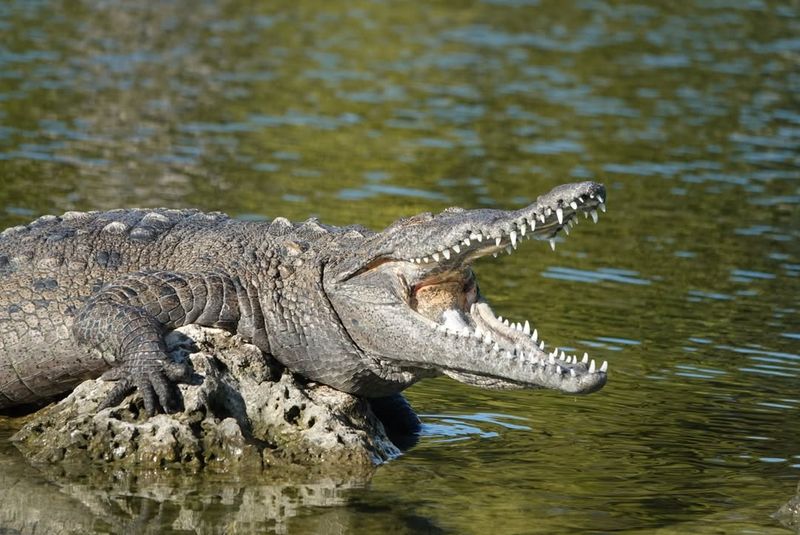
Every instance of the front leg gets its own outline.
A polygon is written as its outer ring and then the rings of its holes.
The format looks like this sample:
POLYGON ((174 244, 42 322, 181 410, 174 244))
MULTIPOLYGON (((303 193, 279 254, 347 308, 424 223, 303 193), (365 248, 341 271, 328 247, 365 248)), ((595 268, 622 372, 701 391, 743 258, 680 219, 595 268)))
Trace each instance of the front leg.
POLYGON ((190 381, 192 370, 188 364, 173 362, 167 354, 163 338, 166 330, 193 323, 235 330, 240 318, 240 296, 245 292, 238 281, 226 275, 217 273, 185 274, 170 272, 134 272, 126 275, 107 285, 85 303, 77 315, 73 331, 78 342, 98 351, 113 369, 103 377, 119 381, 99 408, 117 405, 136 388, 142 393, 146 414, 150 416, 161 410, 168 412, 176 412, 182 409, 182 398, 174 383, 190 381))

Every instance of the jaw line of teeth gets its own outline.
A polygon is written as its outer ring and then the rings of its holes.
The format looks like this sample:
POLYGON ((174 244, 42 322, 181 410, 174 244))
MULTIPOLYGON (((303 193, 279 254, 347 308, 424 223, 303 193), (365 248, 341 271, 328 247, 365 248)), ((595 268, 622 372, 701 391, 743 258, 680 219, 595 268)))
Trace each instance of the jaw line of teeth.
POLYGON ((538 329, 531 330, 530 323, 526 320, 524 324, 511 322, 501 317, 495 317, 490 308, 485 302, 471 304, 470 314, 474 319, 478 317, 486 323, 490 323, 492 331, 504 336, 513 347, 509 349, 500 346, 490 332, 484 332, 477 323, 474 329, 466 324, 457 310, 448 310, 443 313, 444 324, 435 323, 436 330, 446 335, 467 338, 473 338, 485 345, 487 350, 497 353, 504 352, 508 358, 521 359, 531 364, 544 367, 554 366, 553 371, 560 376, 567 374, 572 378, 578 377, 575 369, 580 363, 581 367, 577 369, 582 374, 607 373, 608 367, 607 360, 597 367, 594 359, 590 359, 588 353, 584 353, 582 359, 575 355, 568 355, 557 347, 548 353, 544 353, 545 344, 543 340, 539 340, 538 329), (510 338, 517 336, 522 337, 536 348, 540 355, 533 351, 526 352, 510 338))
POLYGON ((562 230, 569 236, 569 229, 578 223, 577 214, 582 211, 585 219, 591 217, 595 224, 598 220, 597 207, 606 212, 604 199, 598 195, 590 194, 587 198, 581 197, 556 208, 555 213, 549 206, 531 219, 524 217, 510 223, 510 228, 488 232, 478 230, 472 231, 468 237, 453 245, 444 248, 429 255, 408 259, 408 261, 419 264, 426 264, 432 262, 438 263, 443 260, 449 260, 452 254, 459 254, 464 250, 472 248, 475 243, 480 244, 485 240, 494 240, 494 246, 483 247, 479 245, 474 247, 477 252, 481 252, 480 256, 491 254, 496 257, 503 249, 510 255, 517 247, 519 242, 525 239, 548 239, 552 251, 556 250, 556 234, 562 230), (590 211, 581 206, 590 200, 595 203, 590 211), (547 220, 554 212, 556 217, 549 222, 547 220), (565 213, 565 208, 572 211, 565 213))

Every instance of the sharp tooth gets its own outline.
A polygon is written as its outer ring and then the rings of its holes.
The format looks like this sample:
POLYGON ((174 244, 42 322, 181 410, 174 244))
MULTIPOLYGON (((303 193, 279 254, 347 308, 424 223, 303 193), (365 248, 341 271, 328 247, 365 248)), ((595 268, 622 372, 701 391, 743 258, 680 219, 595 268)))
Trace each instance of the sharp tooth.
POLYGON ((538 215, 539 219, 542 223, 545 223, 546 219, 545 215, 543 213, 538 215))
POLYGON ((526 320, 523 329, 523 333, 527 335, 531 334, 530 333, 530 325, 528 320, 526 320))
POLYGON ((555 362, 554 356, 551 354, 550 353, 548 357, 548 361, 550 364, 554 364, 555 362))
POLYGON ((535 217, 529 222, 531 229, 532 232, 535 231, 536 225, 535 217))
POLYGON ((570 204, 570 205, 573 210, 577 210, 578 206, 576 202, 574 201, 573 200, 570 204))
POLYGON ((588 218, 589 214, 588 213, 584 211, 583 214, 585 219, 588 218))
POLYGON ((419 258, 415 258, 412 260, 416 263, 420 263, 422 261, 419 258))
POLYGON ((471 244, 471 242, 469 238, 468 238, 463 241, 463 242, 466 247, 469 247, 471 244))
POLYGON ((438 262, 439 260, 439 254, 437 253, 433 253, 432 256, 434 260, 434 261, 438 262))
POLYGON ((493 257, 496 258, 498 257, 498 253, 493 253, 493 257))
POLYGON ((596 196, 598 197, 596 197, 599 203, 604 203, 604 200, 602 196, 598 195, 596 196))
POLYGON ((555 251, 556 247, 556 243, 555 239, 551 238, 549 241, 552 251, 555 251))
POLYGON ((560 358, 561 360, 565 360, 566 356, 564 351, 562 350, 560 353, 560 358))
POLYGON ((544 350, 545 344, 543 340, 540 343, 539 348, 542 350, 544 350))
POLYGON ((451 255, 449 249, 446 249, 442 251, 442 256, 443 254, 444 258, 449 260, 451 255))
POLYGON ((608 365, 607 361, 603 361, 603 363, 600 368, 600 371, 603 372, 607 372, 608 366, 608 365))
POLYGON ((502 240, 502 238, 501 237, 497 237, 495 240, 496 244, 496 246, 499 246, 502 240))
POLYGON ((492 341, 490 333, 486 332, 484 336, 484 343, 487 345, 491 344, 492 341))
POLYGON ((595 363, 594 359, 592 359, 589 366, 589 373, 594 373, 595 371, 595 363))
POLYGON ((520 233, 523 236, 525 236, 527 229, 527 227, 523 220, 523 222, 519 225, 520 233))
POLYGON ((426 263, 428 263, 430 261, 429 257, 423 257, 423 261, 426 263))
POLYGON ((545 215, 549 217, 551 215, 552 211, 550 207, 546 207, 545 211, 545 215))
POLYGON ((503 322, 506 327, 509 327, 509 320, 507 319, 506 318, 503 322))
POLYGON ((538 329, 534 329, 534 331, 532 335, 531 334, 532 341, 537 342, 538 340, 538 329))
POLYGON ((561 375, 562 373, 562 369, 560 365, 558 365, 557 364, 556 369, 557 374, 561 375))
POLYGON ((510 246, 506 246, 505 250, 509 255, 512 254, 513 250, 513 248, 509 245, 510 246))
POLYGON ((606 211, 606 206, 605 204, 601 202, 599 205, 600 209, 605 213, 606 211))
POLYGON ((570 368, 570 376, 574 378, 576 376, 575 371, 574 369, 570 368))
POLYGON ((581 361, 584 365, 585 364, 588 362, 589 356, 588 358, 588 353, 584 353, 581 361))
POLYGON ((556 210, 557 219, 559 223, 559 224, 563 224, 563 212, 562 208, 558 207, 556 210))
POLYGON ((483 238, 482 234, 479 232, 475 234, 475 238, 478 242, 482 242, 483 238))
POLYGON ((510 239, 513 247, 516 248, 517 244, 517 235, 516 231, 511 231, 510 234, 510 239))
POLYGON ((566 236, 567 235, 568 237, 569 233, 569 228, 570 228, 569 224, 566 225, 562 227, 562 228, 566 236))
POLYGON ((502 323, 503 322, 503 318, 502 316, 498 316, 497 319, 498 321, 502 323))
POLYGON ((453 251, 457 254, 460 253, 460 246, 457 244, 452 247, 453 251))
POLYGON ((596 210, 592 210, 590 213, 592 219, 594 223, 597 223, 598 219, 598 215, 596 210))

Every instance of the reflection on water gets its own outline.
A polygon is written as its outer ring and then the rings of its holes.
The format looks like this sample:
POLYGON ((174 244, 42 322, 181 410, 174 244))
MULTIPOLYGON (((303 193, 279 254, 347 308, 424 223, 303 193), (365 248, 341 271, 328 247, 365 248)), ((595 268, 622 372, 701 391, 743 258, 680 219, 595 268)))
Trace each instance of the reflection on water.
MULTIPOLYGON (((172 532, 213 533, 221 531, 223 526, 235 532, 265 532, 288 533, 288 521, 306 507, 336 507, 346 504, 348 490, 363 487, 364 481, 343 481, 325 480, 306 482, 291 482, 253 477, 247 474, 207 474, 202 476, 177 473, 167 475, 155 473, 129 474, 122 471, 114 473, 75 474, 58 465, 30 467, 17 452, 4 450, 0 454, 0 497, 4 506, 0 509, 0 531, 15 533, 155 533, 172 532)), ((346 517, 340 515, 340 524, 336 529, 316 531, 320 533, 349 533, 346 517)), ((10 434, 0 429, 0 437, 6 442, 10 434)))
MULTIPOLYGON (((369 487, 339 488, 330 501, 304 500, 305 490, 280 490, 297 497, 279 522, 264 512, 249 528, 309 533, 388 531, 470 533, 486 532, 783 533, 769 515, 792 494, 800 473, 797 381, 800 374, 800 188, 800 10, 795 3, 769 0, 662 3, 592 0, 487 0, 471 3, 301 2, 59 0, 0 3, 0 226, 12 226, 44 213, 134 205, 194 206, 227 211, 242 218, 317 216, 330 223, 382 227, 398 217, 455 204, 470 207, 516 207, 563 181, 594 179, 607 183, 610 209, 597 226, 585 221, 551 253, 546 243, 530 243, 514 256, 478 262, 475 273, 498 313, 516 320, 531 319, 549 346, 610 359, 610 381, 602 393, 580 398, 537 392, 495 392, 472 389, 442 378, 422 383, 408 391, 427 426, 418 448, 379 470, 369 487)), ((166 495, 142 495, 125 488, 44 476, 21 466, 9 446, 0 446, 28 496, 58 493, 73 506, 74 489, 107 494, 114 507, 81 508, 75 526, 108 532, 139 517, 172 519, 144 523, 168 531, 200 525, 175 520, 202 509, 202 532, 218 532, 250 502, 252 509, 275 501, 259 482, 233 479, 221 486, 236 499, 187 497, 184 509, 163 496, 207 483, 161 479, 166 495)), ((38 514, 27 498, 8 527, 20 527, 38 514)))

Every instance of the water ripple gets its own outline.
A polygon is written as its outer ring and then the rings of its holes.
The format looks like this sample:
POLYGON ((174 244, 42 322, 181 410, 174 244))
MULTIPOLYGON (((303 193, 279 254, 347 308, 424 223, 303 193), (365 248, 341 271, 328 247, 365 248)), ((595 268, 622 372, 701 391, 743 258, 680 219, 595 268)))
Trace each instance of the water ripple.
POLYGON ((540 274, 544 277, 578 282, 595 283, 602 281, 636 285, 650 285, 651 281, 640 277, 638 272, 631 270, 624 270, 616 268, 599 268, 595 270, 585 270, 574 268, 558 266, 552 266, 540 274))
POLYGON ((436 442, 447 442, 467 440, 473 438, 493 438, 498 437, 500 433, 495 429, 499 428, 511 430, 531 431, 530 427, 517 422, 525 422, 525 418, 493 413, 477 413, 456 415, 444 414, 420 414, 423 425, 421 435, 427 439, 436 442))

